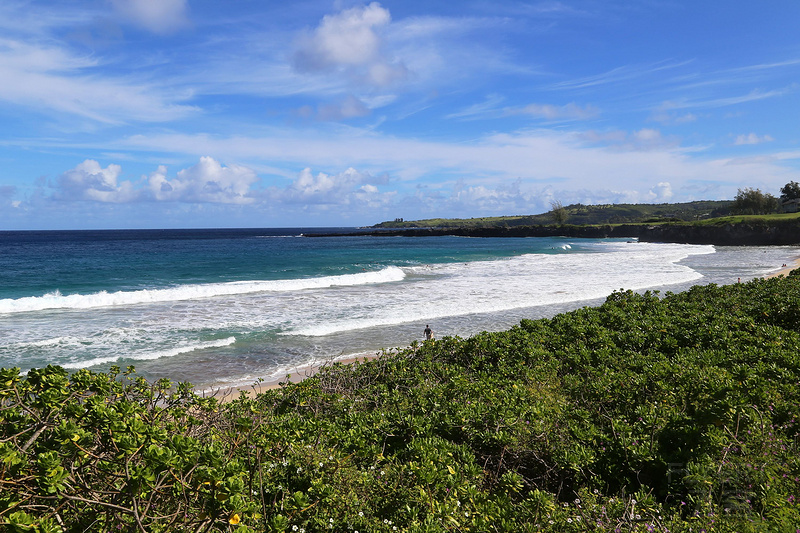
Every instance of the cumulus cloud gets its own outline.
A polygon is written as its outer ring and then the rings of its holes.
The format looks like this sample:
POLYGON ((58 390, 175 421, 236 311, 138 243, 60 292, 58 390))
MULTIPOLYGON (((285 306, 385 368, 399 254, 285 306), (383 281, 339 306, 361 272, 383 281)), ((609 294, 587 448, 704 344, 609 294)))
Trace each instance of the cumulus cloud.
POLYGON ((339 174, 333 175, 321 172, 315 175, 310 168, 306 168, 301 171, 293 182, 287 188, 273 190, 273 199, 289 204, 295 204, 321 206, 347 206, 357 204, 376 207, 386 204, 395 193, 381 193, 378 186, 384 184, 389 179, 385 176, 376 177, 366 172, 360 172, 353 168, 349 168, 339 174))
POLYGON ((157 34, 168 34, 185 27, 188 23, 188 5, 187 0, 111 0, 114 7, 121 16, 125 17, 125 21, 157 34))
POLYGON ((753 145, 768 142, 774 141, 774 138, 769 135, 758 136, 757 134, 753 133, 746 134, 748 135, 742 134, 737 136, 734 142, 735 145, 753 145))
POLYGON ((88 159, 71 169, 60 175, 56 180, 55 186, 56 190, 55 196, 57 199, 71 201, 84 200, 113 203, 122 203, 137 199, 138 193, 130 181, 117 182, 122 170, 119 165, 110 164, 103 169, 97 161, 88 159))
POLYGON ((341 72, 358 82, 377 87, 387 87, 404 80, 408 74, 406 67, 401 63, 394 60, 386 54, 384 39, 382 33, 391 21, 390 13, 376 1, 366 6, 349 8, 334 15, 326 15, 317 28, 302 35, 298 38, 293 58, 294 66, 298 71, 312 73, 341 72))
POLYGON ((649 194, 649 200, 651 201, 664 203, 669 201, 673 195, 671 184, 668 182, 659 182, 657 185, 650 189, 649 194))
POLYGON ((152 199, 159 201, 174 201, 198 203, 247 204, 255 202, 250 193, 251 186, 259 179, 252 169, 235 164, 224 166, 211 157, 202 157, 196 165, 179 171, 174 179, 168 179, 166 166, 161 166, 147 178, 147 189, 152 199))
POLYGON ((127 203, 141 201, 230 204, 248 204, 255 201, 251 194, 251 187, 258 179, 254 170, 238 165, 224 166, 211 157, 201 157, 197 164, 179 171, 174 179, 169 179, 166 167, 162 165, 149 175, 136 183, 129 180, 118 180, 123 171, 121 165, 111 164, 104 168, 96 161, 88 159, 60 175, 55 181, 53 199, 67 201, 92 201, 106 203, 127 203))

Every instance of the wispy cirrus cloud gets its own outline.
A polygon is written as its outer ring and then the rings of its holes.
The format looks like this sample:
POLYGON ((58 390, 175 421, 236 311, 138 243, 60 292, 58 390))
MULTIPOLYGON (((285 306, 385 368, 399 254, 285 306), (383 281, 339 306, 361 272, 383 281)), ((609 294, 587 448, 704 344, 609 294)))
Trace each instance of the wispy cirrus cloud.
POLYGON ((5 80, 0 85, 0 101, 27 107, 39 113, 57 112, 107 124, 121 123, 130 120, 149 122, 163 122, 178 119, 197 112, 198 108, 183 103, 190 95, 185 92, 167 88, 145 80, 134 80, 96 75, 95 71, 100 67, 100 61, 89 56, 76 54, 63 47, 5 39, 0 41, 0 79, 5 80))
POLYGON ((716 98, 702 99, 691 99, 687 98, 676 100, 671 100, 663 102, 660 106, 662 110, 691 109, 689 108, 715 108, 732 106, 741 104, 783 96, 794 90, 791 86, 787 88, 767 91, 758 89, 754 89, 746 94, 716 98))
POLYGON ((599 115, 599 109, 591 105, 581 106, 574 103, 570 103, 563 105, 539 104, 530 104, 520 108, 506 110, 507 114, 514 114, 529 115, 550 120, 584 120, 593 118, 599 115))
POLYGON ((571 90, 584 89, 598 86, 630 82, 634 80, 648 77, 656 73, 679 68, 691 63, 691 61, 685 61, 671 62, 664 61, 646 65, 630 65, 617 67, 607 71, 597 74, 554 83, 548 86, 547 89, 552 90, 571 90))

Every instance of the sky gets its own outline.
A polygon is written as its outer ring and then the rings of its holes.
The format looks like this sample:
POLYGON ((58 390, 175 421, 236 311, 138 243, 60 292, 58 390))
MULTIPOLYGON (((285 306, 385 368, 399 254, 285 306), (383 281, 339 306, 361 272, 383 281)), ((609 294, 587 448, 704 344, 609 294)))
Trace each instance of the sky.
POLYGON ((776 0, 766 3, 738 0, 465 0, 461 1, 235 0, 1 0, 0 5, 0 230, 246 227, 333 227, 370 225, 385 220, 537 214, 559 204, 662 203, 731 199, 748 186, 779 196, 782 185, 800 178, 800 1, 776 0))

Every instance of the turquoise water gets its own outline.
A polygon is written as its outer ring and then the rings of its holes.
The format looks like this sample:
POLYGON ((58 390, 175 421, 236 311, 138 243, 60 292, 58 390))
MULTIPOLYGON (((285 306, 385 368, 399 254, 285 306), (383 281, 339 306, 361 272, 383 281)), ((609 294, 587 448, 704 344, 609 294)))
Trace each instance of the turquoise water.
POLYGON ((731 248, 586 239, 546 238, 485 239, 452 237, 376 237, 359 235, 318 238, 303 234, 354 229, 282 229, 41 232, 0 232, 0 366, 18 366, 24 370, 53 363, 72 368, 106 369, 111 365, 134 365, 146 377, 166 377, 199 385, 248 383, 258 378, 273 379, 309 362, 369 353, 421 340, 424 326, 430 322, 437 336, 452 335, 467 336, 484 329, 504 329, 524 318, 536 318, 599 302, 616 289, 682 290, 696 283, 728 283, 769 273, 800 254, 794 247, 731 248))

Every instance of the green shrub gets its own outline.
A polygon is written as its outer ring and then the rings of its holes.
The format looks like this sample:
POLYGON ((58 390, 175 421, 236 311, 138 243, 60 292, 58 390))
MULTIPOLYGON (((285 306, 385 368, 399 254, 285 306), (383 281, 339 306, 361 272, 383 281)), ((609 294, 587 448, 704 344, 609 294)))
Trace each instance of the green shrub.
POLYGON ((476 531, 791 531, 799 522, 800 355, 800 283, 796 275, 722 287, 708 285, 677 294, 616 292, 599 308, 585 308, 544 320, 525 320, 509 331, 437 340, 352 365, 333 364, 305 381, 225 403, 199 396, 189 384, 148 383, 131 369, 98 373, 49 367, 21 375, 18 369, 0 369, 0 523, 9 531, 51 532, 84 531, 476 531))

